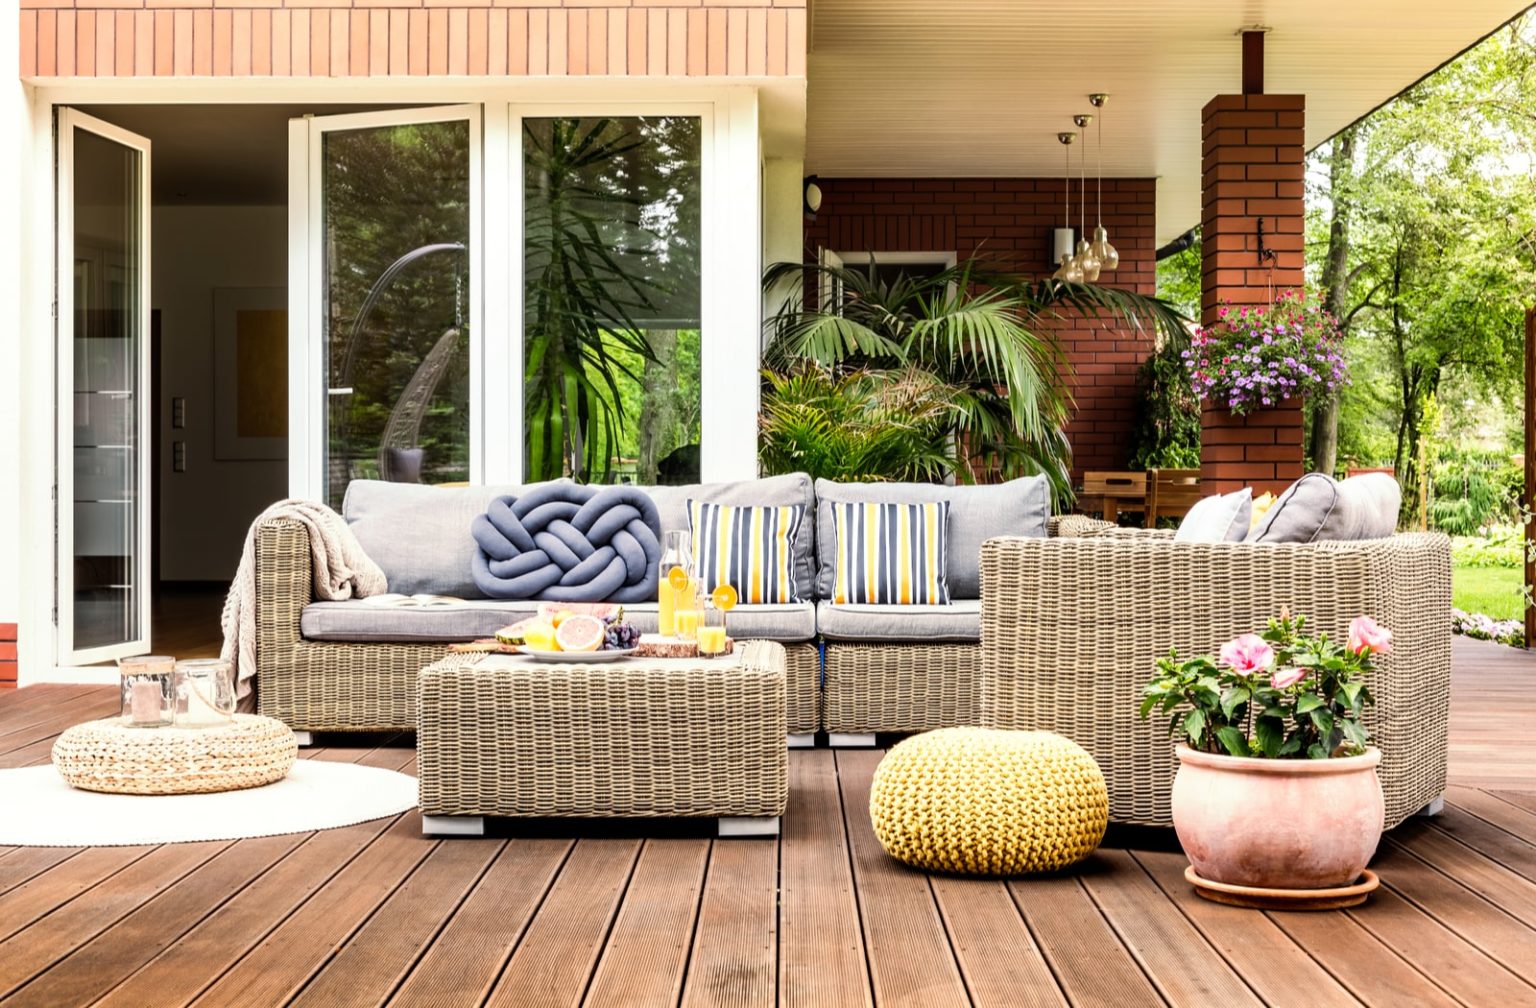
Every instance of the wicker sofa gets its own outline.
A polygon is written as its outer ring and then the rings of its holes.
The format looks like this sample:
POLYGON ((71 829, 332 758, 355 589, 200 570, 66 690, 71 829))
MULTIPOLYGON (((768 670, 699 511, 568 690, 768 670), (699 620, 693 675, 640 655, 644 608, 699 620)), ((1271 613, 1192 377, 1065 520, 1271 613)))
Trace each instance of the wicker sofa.
POLYGON ((1450 542, 1439 534, 1397 534, 1388 539, 1277 545, 1175 542, 1168 532, 1120 529, 1076 519, 1057 539, 990 539, 982 549, 982 631, 976 701, 978 720, 986 726, 1057 731, 1085 746, 1097 758, 1109 782, 1111 819, 1120 823, 1170 825, 1169 795, 1176 764, 1164 721, 1137 719, 1138 697, 1156 660, 1174 646, 1183 654, 1210 653, 1231 637, 1261 627, 1284 606, 1309 618, 1309 626, 1341 638, 1354 615, 1370 614, 1395 633, 1394 650, 1372 662, 1374 705, 1366 722, 1383 755, 1380 767, 1388 828, 1437 801, 1446 789, 1450 664, 1450 542))

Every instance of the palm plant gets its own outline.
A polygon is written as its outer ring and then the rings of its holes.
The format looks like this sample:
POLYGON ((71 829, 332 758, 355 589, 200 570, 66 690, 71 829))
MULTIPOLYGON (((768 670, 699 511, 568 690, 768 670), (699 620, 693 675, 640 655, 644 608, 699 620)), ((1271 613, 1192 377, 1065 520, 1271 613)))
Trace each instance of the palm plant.
POLYGON ((930 480, 941 477, 956 466, 955 444, 951 432, 960 415, 960 405, 947 385, 927 371, 910 366, 891 371, 862 369, 837 371, 810 360, 800 360, 785 373, 763 372, 768 389, 759 423, 760 460, 765 474, 806 472, 814 477, 838 480, 930 480))
MULTIPOLYGON (((771 291, 811 289, 825 292, 818 305, 808 306, 792 296, 766 322, 770 340, 764 359, 771 370, 785 372, 804 358, 838 370, 905 368, 929 374, 949 405, 950 425, 946 434, 956 443, 956 474, 973 481, 980 469, 1008 477, 1034 473, 1047 475, 1059 502, 1070 499, 1070 447, 1063 431, 1072 407, 1066 381, 1070 372, 1051 327, 1074 316, 1103 317, 1137 329, 1154 327, 1165 340, 1187 344, 1186 318, 1164 301, 1115 288, 1029 279, 990 268, 985 260, 973 259, 932 275, 884 277, 872 261, 867 270, 819 263, 777 263, 765 271, 764 286, 771 291)), ((774 408, 776 391, 770 382, 764 412, 774 408)))

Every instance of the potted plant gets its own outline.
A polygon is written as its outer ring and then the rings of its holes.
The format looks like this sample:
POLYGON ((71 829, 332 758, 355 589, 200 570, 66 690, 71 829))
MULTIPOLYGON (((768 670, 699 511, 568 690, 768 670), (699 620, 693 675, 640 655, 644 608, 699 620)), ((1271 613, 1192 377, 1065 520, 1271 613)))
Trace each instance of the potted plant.
POLYGON ((1295 290, 1283 290, 1269 307, 1221 305, 1217 310, 1218 320, 1212 325, 1194 327, 1189 348, 1181 352, 1197 397, 1238 416, 1279 406, 1286 400, 1329 392, 1347 380, 1338 322, 1331 314, 1295 290))
POLYGON ((1306 618, 1283 613, 1260 634, 1244 634, 1222 646, 1217 657, 1181 658, 1171 650, 1144 691, 1140 715, 1167 714, 1180 763, 1171 794, 1175 831, 1192 865, 1186 875, 1203 896, 1245 906, 1337 906, 1362 901, 1376 881, 1366 868, 1383 830, 1383 798, 1376 771, 1381 752, 1371 746, 1361 713, 1373 701, 1365 680, 1372 655, 1390 652, 1392 634, 1366 615, 1351 621, 1346 642, 1306 632, 1306 618))

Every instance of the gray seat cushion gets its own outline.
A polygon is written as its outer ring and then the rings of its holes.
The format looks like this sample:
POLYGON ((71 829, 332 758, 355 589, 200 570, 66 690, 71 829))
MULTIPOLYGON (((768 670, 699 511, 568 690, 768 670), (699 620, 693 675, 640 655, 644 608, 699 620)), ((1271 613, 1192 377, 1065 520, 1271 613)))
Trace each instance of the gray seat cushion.
MULTIPOLYGON (((306 639, 341 642, 455 642, 491 637, 500 628, 535 614, 537 602, 480 600, 461 606, 438 608, 382 607, 360 600, 338 602, 316 602, 306 606, 301 615, 301 633, 306 639)), ((816 610, 811 602, 778 605, 742 605, 731 611, 728 618, 729 633, 737 639, 768 639, 786 642, 811 640, 816 634, 816 610)), ((654 633, 657 628, 656 603, 642 603, 624 606, 626 618, 644 633, 654 633)))
POLYGON ((992 485, 949 485, 893 483, 842 483, 816 479, 818 568, 815 597, 831 598, 834 586, 836 547, 831 501, 863 501, 917 503, 946 500, 951 505, 946 551, 946 577, 952 600, 979 599, 980 548, 985 539, 997 536, 1046 537, 1050 508, 1049 487, 1046 478, 1035 476, 992 485))
POLYGON ((836 604, 826 601, 818 602, 816 617, 818 629, 826 639, 875 643, 896 642, 980 642, 981 604, 979 600, 958 600, 942 606, 902 605, 836 604))
POLYGON ((1395 478, 1384 473, 1365 473, 1338 482, 1324 473, 1310 473, 1301 477, 1284 492, 1247 536, 1246 541, 1262 543, 1303 543, 1387 538, 1395 532, 1401 501, 1401 489, 1395 478))

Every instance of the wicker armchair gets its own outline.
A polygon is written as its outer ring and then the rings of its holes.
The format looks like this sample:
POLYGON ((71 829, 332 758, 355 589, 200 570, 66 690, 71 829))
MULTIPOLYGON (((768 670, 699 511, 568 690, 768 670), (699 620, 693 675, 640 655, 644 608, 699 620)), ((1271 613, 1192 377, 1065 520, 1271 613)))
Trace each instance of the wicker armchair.
POLYGON ((1157 659, 1176 647, 1181 654, 1211 653, 1232 636, 1261 627, 1284 606, 1308 617, 1310 627, 1342 638, 1352 617, 1368 613, 1395 633, 1394 651, 1373 661, 1373 706, 1365 721, 1383 754, 1380 770, 1389 828, 1438 799, 1446 788, 1450 663, 1450 564, 1448 539, 1435 534, 1400 534, 1384 540, 1293 545, 1175 543, 1168 532, 1122 529, 1078 521, 1051 539, 990 539, 981 551, 982 639, 976 712, 983 726, 1053 730, 1081 744, 1095 756, 1108 778, 1112 821, 1169 826, 1171 784, 1176 763, 1163 719, 1138 720, 1139 694, 1157 659))
MULTIPOLYGON (((436 643, 326 642, 304 639, 300 629, 301 612, 313 599, 311 549, 306 528, 295 520, 275 519, 258 528, 256 544, 257 706, 259 713, 279 719, 296 731, 415 731, 417 724, 417 676, 421 669, 445 655, 445 645, 436 643)), ((786 644, 788 730, 793 733, 815 732, 820 720, 819 657, 815 644, 786 644)))

